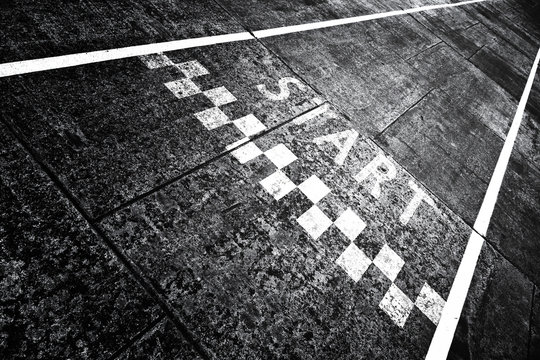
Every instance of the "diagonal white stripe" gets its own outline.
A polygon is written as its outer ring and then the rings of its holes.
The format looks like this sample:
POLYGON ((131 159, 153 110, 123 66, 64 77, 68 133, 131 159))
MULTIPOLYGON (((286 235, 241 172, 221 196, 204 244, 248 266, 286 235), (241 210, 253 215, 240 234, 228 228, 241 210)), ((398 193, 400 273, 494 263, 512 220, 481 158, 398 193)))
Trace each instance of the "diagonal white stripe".
POLYGON ((288 26, 264 30, 254 31, 253 34, 258 38, 262 38, 286 34, 318 29, 337 26, 348 24, 361 22, 395 16, 408 14, 425 11, 459 6, 486 1, 488 0, 471 0, 462 2, 447 4, 432 5, 402 10, 398 10, 381 13, 365 15, 340 19, 331 20, 312 23, 288 26))
POLYGON ((433 337, 425 360, 435 360, 446 359, 448 354, 470 285, 484 240, 482 236, 486 235, 489 223, 512 151, 534 80, 540 59, 540 48, 537 54, 511 126, 501 152, 475 223, 464 254, 456 275, 440 320, 433 337))
POLYGON ((139 45, 121 48, 58 56, 38 59, 26 60, 0 64, 0 78, 28 73, 57 69, 126 58, 157 53, 238 41, 250 40, 272 36, 323 28, 407 14, 430 10, 460 6, 490 0, 473 0, 456 3, 426 6, 408 9, 341 19, 271 29, 255 31, 254 36, 248 32, 244 32, 196 38, 178 40, 151 44, 139 45))

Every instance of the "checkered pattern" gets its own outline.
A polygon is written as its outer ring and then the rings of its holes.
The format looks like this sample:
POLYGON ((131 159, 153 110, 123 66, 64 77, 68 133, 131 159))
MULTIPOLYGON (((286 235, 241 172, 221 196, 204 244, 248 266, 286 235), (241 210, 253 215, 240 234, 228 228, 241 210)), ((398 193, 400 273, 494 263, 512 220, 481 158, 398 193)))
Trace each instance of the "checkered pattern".
POLYGON ((373 261, 368 258, 366 254, 353 243, 351 243, 338 258, 335 262, 357 283, 371 264, 379 268, 384 275, 390 279, 392 283, 390 287, 379 304, 379 308, 383 310, 391 319, 394 323, 400 327, 404 327, 406 321, 415 305, 419 309, 437 326, 446 301, 426 283, 423 286, 415 302, 414 302, 393 283, 405 263, 397 253, 395 253, 386 243, 381 249, 373 261))
POLYGON ((252 136, 266 129, 266 126, 252 114, 243 117, 232 121, 219 107, 237 101, 236 97, 228 90, 223 86, 203 91, 193 82, 193 78, 209 74, 208 70, 196 60, 176 64, 164 54, 151 54, 139 58, 145 63, 148 68, 153 69, 170 66, 174 66, 180 70, 185 76, 184 78, 165 83, 164 85, 179 99, 188 97, 199 94, 203 94, 212 102, 214 106, 193 115, 209 130, 215 129, 227 124, 232 123, 246 136, 252 136))
MULTIPOLYGON (((315 175, 297 185, 281 170, 298 159, 284 144, 279 144, 264 152, 255 144, 249 138, 267 128, 252 114, 231 121, 227 115, 218 108, 238 100, 224 86, 203 91, 190 79, 210 73, 197 60, 176 64, 163 54, 156 54, 139 57, 149 69, 154 69, 169 66, 175 66, 184 74, 185 78, 169 82, 164 84, 177 98, 181 99, 202 93, 215 105, 194 115, 206 128, 210 130, 232 123, 244 134, 244 138, 228 146, 227 149, 234 149, 231 153, 242 165, 263 154, 277 167, 276 171, 264 179, 260 181, 261 186, 278 201, 297 188, 314 204, 296 220, 313 239, 318 238, 334 224, 351 242, 335 262, 357 283, 372 263, 392 282, 378 306, 400 327, 404 326, 412 310, 416 305, 435 325, 439 322, 445 303, 444 299, 425 282, 414 303, 394 282, 406 262, 385 243, 373 261, 360 249, 353 242, 366 227, 365 222, 350 208, 348 208, 333 222, 316 204, 332 191, 315 175)), ((314 103, 321 103, 321 99, 314 99, 314 103)), ((400 219, 403 224, 409 220, 400 219)))

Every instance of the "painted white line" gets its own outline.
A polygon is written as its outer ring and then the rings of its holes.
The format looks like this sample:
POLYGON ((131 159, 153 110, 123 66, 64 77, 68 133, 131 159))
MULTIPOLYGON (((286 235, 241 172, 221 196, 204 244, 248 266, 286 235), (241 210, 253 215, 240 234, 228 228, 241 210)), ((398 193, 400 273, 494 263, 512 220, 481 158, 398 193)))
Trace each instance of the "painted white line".
POLYGON ((413 13, 444 8, 447 8, 487 1, 489 0, 470 0, 472 1, 467 1, 449 4, 444 4, 425 6, 402 10, 398 10, 381 13, 364 15, 360 16, 318 22, 312 23, 288 26, 264 30, 254 31, 253 34, 258 38, 264 38, 274 36, 311 30, 331 27, 360 22, 413 13))
POLYGON ((414 8, 360 16, 285 27, 255 31, 255 37, 248 32, 244 32, 178 40, 158 43, 141 45, 105 50, 28 60, 0 64, 0 78, 29 73, 63 68, 126 58, 153 54, 171 51, 238 41, 252 40, 256 37, 261 38, 335 26, 413 13, 430 10, 460 6, 490 0, 474 0, 456 3, 426 6, 414 8))
POLYGON ((107 61, 164 52, 231 42, 255 39, 249 32, 236 33, 196 38, 178 40, 160 43, 140 45, 121 48, 66 55, 37 59, 20 61, 0 64, 0 77, 4 77, 47 70, 57 69, 87 64, 107 61))
POLYGON ((474 230, 470 237, 451 289, 439 323, 436 329, 425 360, 435 360, 446 359, 449 351, 468 291, 481 250, 488 227, 497 198, 522 119, 538 66, 540 59, 540 49, 539 49, 532 67, 529 77, 522 95, 515 115, 498 160, 481 207, 474 225, 474 230))

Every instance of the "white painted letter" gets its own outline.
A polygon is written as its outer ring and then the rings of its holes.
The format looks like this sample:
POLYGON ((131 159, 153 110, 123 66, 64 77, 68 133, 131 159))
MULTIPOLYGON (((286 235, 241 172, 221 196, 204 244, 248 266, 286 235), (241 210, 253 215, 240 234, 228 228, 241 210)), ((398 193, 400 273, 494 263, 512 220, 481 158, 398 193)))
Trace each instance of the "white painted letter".
POLYGON ((348 130, 323 136, 315 138, 314 141, 316 144, 321 145, 325 142, 330 142, 334 145, 340 150, 338 154, 334 157, 334 162, 339 165, 343 165, 346 158, 349 152, 353 146, 355 142, 358 137, 358 133, 353 129, 348 130))
POLYGON ((269 99, 274 101, 278 101, 287 99, 290 95, 290 91, 288 87, 289 82, 290 83, 294 84, 302 91, 306 90, 306 86, 301 82, 297 79, 292 77, 284 77, 279 80, 278 85, 279 83, 280 92, 279 94, 275 94, 267 90, 266 85, 262 84, 256 86, 260 93, 269 99))
POLYGON ((411 180, 409 180, 409 186, 415 193, 415 194, 403 212, 400 217, 400 221, 403 225, 407 224, 422 201, 424 201, 428 204, 434 207, 435 205, 432 199, 421 189, 411 180))
POLYGON ((381 192, 381 188, 380 184, 385 181, 395 178, 397 172, 392 162, 386 157, 381 153, 380 153, 353 178, 359 182, 364 181, 368 176, 373 175, 374 181, 371 191, 371 195, 375 197, 375 198, 379 198, 381 192))

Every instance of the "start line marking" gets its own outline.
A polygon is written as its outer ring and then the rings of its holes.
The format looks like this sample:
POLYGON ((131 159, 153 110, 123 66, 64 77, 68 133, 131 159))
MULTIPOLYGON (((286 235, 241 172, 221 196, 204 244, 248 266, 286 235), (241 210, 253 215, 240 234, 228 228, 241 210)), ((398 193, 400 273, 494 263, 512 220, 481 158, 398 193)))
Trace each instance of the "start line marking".
POLYGON ((448 298, 425 359, 430 360, 446 359, 448 354, 469 288, 484 241, 493 211, 512 151, 524 113, 525 108, 528 100, 540 59, 540 50, 539 48, 515 115, 500 154, 479 212, 473 227, 473 231, 470 237, 461 262, 451 288, 448 298))
POLYGON ((139 45, 121 48, 50 57, 38 59, 26 60, 0 64, 0 78, 29 73, 70 67, 119 59, 165 52, 190 48, 240 41, 249 40, 330 27, 354 23, 419 12, 460 6, 475 3, 483 2, 489 0, 470 0, 456 3, 425 6, 407 9, 326 21, 254 31, 253 35, 249 32, 245 32, 187 39, 151 44, 139 45))

